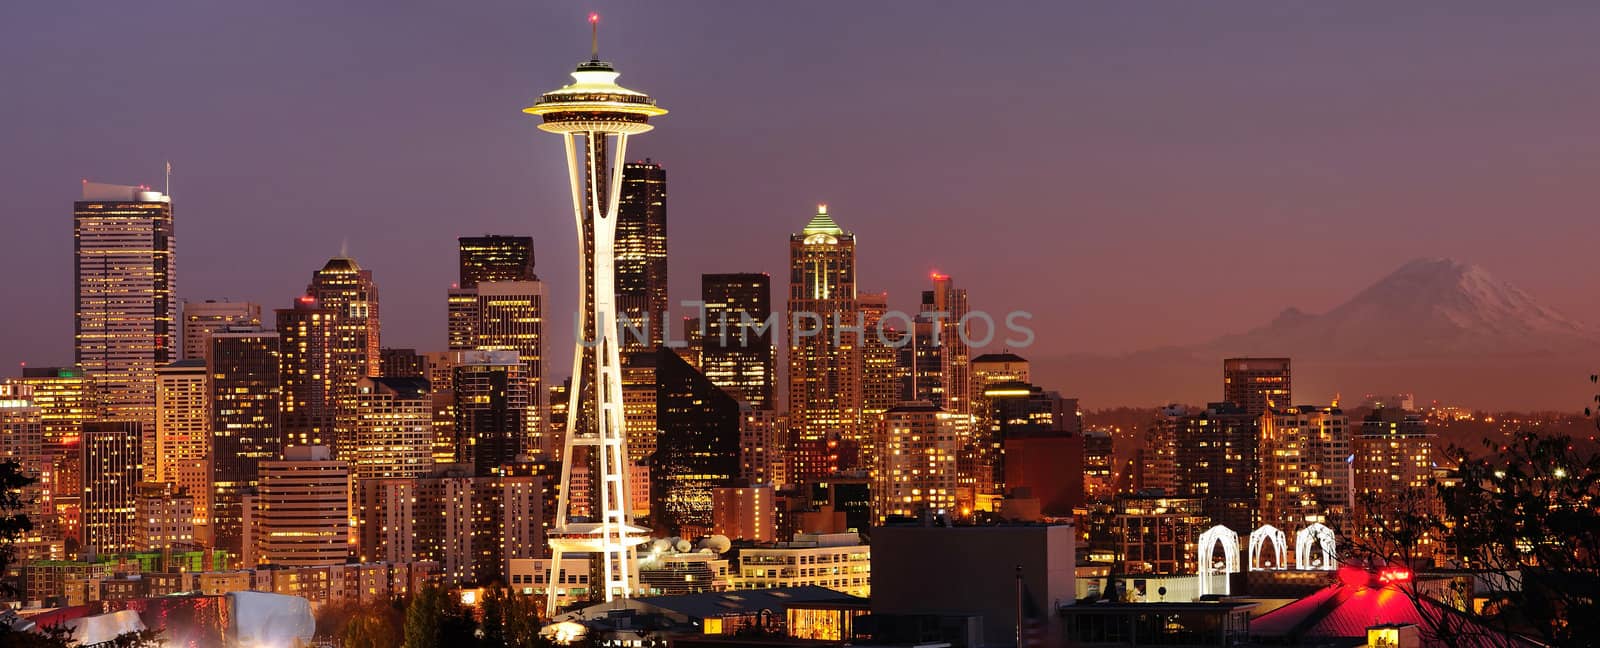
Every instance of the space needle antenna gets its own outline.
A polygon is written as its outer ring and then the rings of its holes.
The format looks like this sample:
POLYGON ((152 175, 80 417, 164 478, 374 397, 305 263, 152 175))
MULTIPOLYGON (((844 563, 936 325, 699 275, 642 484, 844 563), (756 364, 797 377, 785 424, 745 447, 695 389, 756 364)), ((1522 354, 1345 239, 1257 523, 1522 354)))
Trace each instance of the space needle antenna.
POLYGON ((599 61, 598 50, 598 28, 599 16, 597 12, 591 12, 589 15, 589 21, 591 24, 592 37, 591 42, 591 61, 599 61))

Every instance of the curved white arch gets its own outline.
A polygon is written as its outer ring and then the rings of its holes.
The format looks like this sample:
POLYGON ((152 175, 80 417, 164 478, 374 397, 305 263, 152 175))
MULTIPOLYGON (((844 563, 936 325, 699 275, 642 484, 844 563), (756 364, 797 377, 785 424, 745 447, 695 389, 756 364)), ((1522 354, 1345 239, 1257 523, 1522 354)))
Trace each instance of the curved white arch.
POLYGON ((1222 525, 1216 525, 1201 534, 1198 541, 1198 549, 1197 562, 1200 566, 1200 571, 1204 573, 1236 573, 1240 571, 1238 534, 1222 525), (1224 563, 1220 568, 1212 563, 1213 547, 1219 543, 1223 545, 1224 563))
POLYGON ((1295 550, 1297 568, 1303 570, 1334 570, 1337 566, 1336 540, 1333 530, 1320 523, 1312 523, 1299 531, 1296 535, 1295 550))
POLYGON ((1199 586, 1198 591, 1200 596, 1219 593, 1226 595, 1230 593, 1229 580, 1223 579, 1221 592, 1213 591, 1214 575, 1236 573, 1240 571, 1239 562, 1239 538, 1237 533, 1222 525, 1216 525, 1199 535, 1197 557, 1199 586), (1222 545, 1224 557, 1223 564, 1219 566, 1212 561, 1217 544, 1222 545))
POLYGON ((1279 570, 1286 569, 1286 536, 1284 532, 1270 525, 1264 525, 1251 533, 1249 540, 1249 570, 1263 570, 1268 569, 1279 570), (1261 559, 1262 544, 1269 539, 1272 541, 1274 552, 1273 559, 1270 566, 1262 566, 1261 559))

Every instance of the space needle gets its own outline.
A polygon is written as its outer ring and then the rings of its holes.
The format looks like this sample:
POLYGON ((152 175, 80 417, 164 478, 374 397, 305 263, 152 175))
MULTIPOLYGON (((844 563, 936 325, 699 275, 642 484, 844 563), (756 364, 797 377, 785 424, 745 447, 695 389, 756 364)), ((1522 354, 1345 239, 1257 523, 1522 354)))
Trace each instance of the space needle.
POLYGON ((556 518, 548 536, 552 555, 547 586, 547 612, 554 616, 563 554, 583 552, 598 560, 598 578, 591 584, 600 586, 606 602, 637 592, 635 547, 648 539, 649 530, 632 525, 614 276, 616 222, 622 181, 622 168, 629 136, 650 131, 649 119, 667 113, 648 95, 618 86, 616 69, 598 57, 597 30, 598 14, 589 14, 592 31, 592 57, 572 71, 573 83, 546 93, 523 112, 542 118, 539 129, 562 135, 580 251, 580 301, 582 321, 575 349, 556 518), (572 465, 582 459, 598 470, 588 516, 569 516, 572 465))

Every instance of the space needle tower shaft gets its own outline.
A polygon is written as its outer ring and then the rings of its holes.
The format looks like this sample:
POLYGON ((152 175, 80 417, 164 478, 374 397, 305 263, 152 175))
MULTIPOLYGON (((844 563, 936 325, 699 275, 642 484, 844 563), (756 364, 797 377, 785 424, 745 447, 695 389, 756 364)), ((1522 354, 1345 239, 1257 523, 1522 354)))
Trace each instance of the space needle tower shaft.
MULTIPOLYGON (((649 538, 647 530, 633 525, 623 408, 615 285, 615 233, 624 158, 629 137, 651 130, 649 119, 667 113, 647 95, 616 85, 617 71, 598 57, 597 26, 590 60, 579 64, 572 75, 575 82, 546 93, 523 112, 542 118, 539 129, 562 135, 580 251, 580 303, 582 324, 575 349, 557 511, 549 536, 552 569, 546 582, 548 613, 556 612, 563 554, 582 552, 596 559, 598 574, 590 589, 608 601, 638 592, 635 547, 649 538), (573 465, 582 458, 599 471, 591 474, 591 511, 570 512, 573 465)), ((599 16, 590 14, 590 23, 596 26, 599 16)))

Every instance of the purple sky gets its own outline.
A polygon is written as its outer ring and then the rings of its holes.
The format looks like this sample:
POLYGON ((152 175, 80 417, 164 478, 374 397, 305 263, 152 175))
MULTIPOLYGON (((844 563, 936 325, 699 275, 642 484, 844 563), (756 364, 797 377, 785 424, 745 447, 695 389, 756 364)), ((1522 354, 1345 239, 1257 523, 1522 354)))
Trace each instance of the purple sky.
POLYGON ((553 307, 549 367, 565 367, 576 258, 559 141, 518 110, 561 82, 588 50, 587 11, 602 12, 601 50, 627 86, 650 92, 671 112, 629 152, 667 165, 673 299, 696 297, 701 272, 769 271, 781 301, 787 241, 821 200, 859 239, 861 288, 890 290, 892 304, 910 309, 931 268, 953 274, 978 309, 1034 311, 1040 339, 1031 356, 1196 342, 1265 323, 1287 305, 1322 312, 1414 256, 1449 256, 1482 265, 1577 319, 1600 321, 1592 229, 1600 186, 1600 63, 1593 46, 1600 10, 1594 3, 1125 3, 1006 5, 939 3, 542 3, 478 1, 454 3, 7 3, 0 11, 0 162, 6 227, 0 241, 0 299, 7 307, 0 362, 71 363, 71 207, 81 179, 160 185, 163 159, 173 160, 181 297, 250 300, 284 308, 341 243, 380 281, 386 346, 443 347, 445 291, 454 279, 456 235, 532 234, 553 307))

